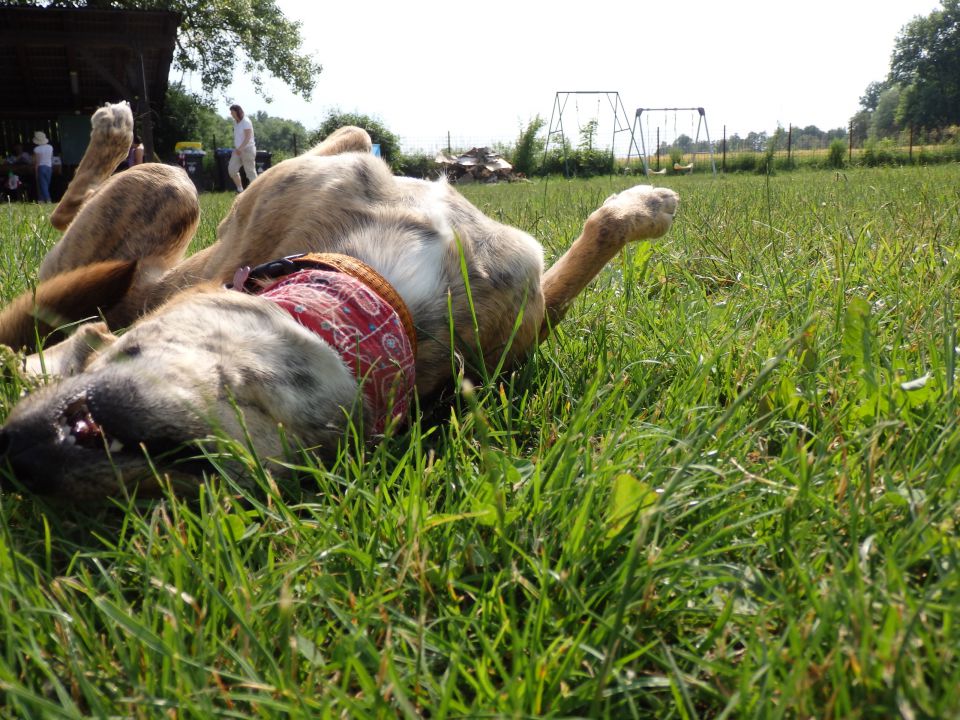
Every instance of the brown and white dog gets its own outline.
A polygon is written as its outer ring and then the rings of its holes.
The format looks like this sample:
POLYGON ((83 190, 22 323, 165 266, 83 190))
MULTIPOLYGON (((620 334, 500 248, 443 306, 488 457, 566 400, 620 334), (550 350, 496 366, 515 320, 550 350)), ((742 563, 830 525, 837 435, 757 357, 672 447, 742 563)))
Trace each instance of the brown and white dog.
MULTIPOLYGON (((333 448, 351 422, 362 426, 369 437, 394 422, 413 385, 421 397, 432 395, 452 382, 453 354, 480 356, 490 371, 528 355, 582 289, 627 242, 660 236, 669 229, 679 200, 673 191, 641 185, 612 196, 587 218, 582 234, 556 263, 544 273, 541 247, 530 235, 487 218, 447 184, 396 177, 371 153, 369 135, 357 128, 342 128, 305 155, 276 164, 240 194, 219 227, 215 244, 183 259, 200 219, 195 186, 180 168, 148 163, 110 176, 130 145, 133 124, 129 107, 120 103, 102 108, 93 115, 91 142, 72 184, 50 219, 65 234, 42 262, 37 290, 14 300, 0 315, 0 342, 15 348, 30 347, 35 337, 51 337, 41 355, 27 357, 26 370, 54 378, 15 407, 0 431, 0 451, 17 483, 32 491, 85 500, 118 493, 124 486, 156 489, 155 468, 175 479, 196 483, 196 442, 216 432, 250 440, 260 457, 280 457, 287 446, 333 448), (317 327, 339 332, 341 319, 304 322, 297 314, 305 303, 302 285, 284 300, 286 272, 312 272, 308 286, 347 283, 339 290, 367 309, 371 298, 382 302, 370 313, 384 313, 389 344, 398 355, 372 358, 375 364, 397 368, 381 394, 367 392, 370 370, 317 327), (326 253, 318 261, 287 267, 266 265, 249 278, 244 270, 300 253, 326 253), (57 344, 64 323, 100 315, 105 322, 87 323, 57 344)), ((347 332, 345 346, 361 341, 364 329, 347 332)))

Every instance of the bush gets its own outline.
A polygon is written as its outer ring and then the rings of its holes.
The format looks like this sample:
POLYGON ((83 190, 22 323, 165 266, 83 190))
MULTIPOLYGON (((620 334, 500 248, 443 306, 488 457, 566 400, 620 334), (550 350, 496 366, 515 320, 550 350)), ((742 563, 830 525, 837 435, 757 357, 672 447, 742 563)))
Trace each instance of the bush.
POLYGON ((892 139, 887 138, 882 140, 870 140, 866 143, 862 157, 863 163, 868 166, 874 167, 879 166, 893 165, 897 163, 896 145, 892 139))
POLYGON ((424 153, 417 153, 407 154, 405 153, 400 155, 399 159, 393 164, 393 169, 397 174, 410 177, 425 179, 434 179, 438 177, 440 172, 439 167, 434 158, 424 153))
POLYGON ((835 169, 840 169, 844 166, 847 149, 847 145, 843 140, 838 138, 833 140, 829 145, 828 154, 828 166, 835 169))
POLYGON ((541 158, 546 141, 537 137, 538 132, 542 129, 544 122, 538 114, 520 134, 514 152, 506 154, 509 158, 515 172, 522 173, 529 177, 533 175, 538 168, 537 161, 541 158))
POLYGON ((374 144, 379 144, 381 156, 392 166, 400 160, 402 154, 398 137, 387 129, 382 123, 366 115, 355 113, 344 113, 333 109, 313 134, 310 140, 310 145, 316 145, 340 127, 351 125, 363 128, 369 133, 374 144))

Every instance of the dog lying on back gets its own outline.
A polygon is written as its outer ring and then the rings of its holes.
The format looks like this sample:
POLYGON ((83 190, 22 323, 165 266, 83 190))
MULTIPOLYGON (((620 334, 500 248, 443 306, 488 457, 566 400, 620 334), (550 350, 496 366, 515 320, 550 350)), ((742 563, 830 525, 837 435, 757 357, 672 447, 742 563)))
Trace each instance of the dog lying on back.
POLYGON ((490 372, 527 356, 585 286, 627 242, 663 235, 670 227, 679 200, 672 190, 638 186, 612 196, 586 220, 582 235, 546 273, 540 245, 528 234, 489 219, 445 183, 397 177, 370 151, 370 137, 359 128, 343 128, 307 153, 266 170, 234 202, 212 246, 183 258, 200 219, 196 189, 182 169, 150 163, 110 176, 129 148, 133 125, 129 107, 121 104, 102 108, 93 115, 90 146, 51 222, 66 233, 42 262, 37 290, 15 299, 0 315, 0 342, 19 350, 48 335, 47 349, 26 359, 27 372, 50 374, 55 380, 18 403, 0 430, 0 450, 18 484, 31 491, 82 500, 117 494, 124 486, 156 491, 156 468, 181 485, 195 484, 203 466, 193 442, 217 432, 251 440, 260 457, 280 457, 287 446, 333 448, 351 422, 372 438, 403 419, 412 391, 430 397, 452 382, 451 352, 480 358, 490 372), (67 323, 99 315, 104 321, 84 324, 66 339, 58 330, 67 323))

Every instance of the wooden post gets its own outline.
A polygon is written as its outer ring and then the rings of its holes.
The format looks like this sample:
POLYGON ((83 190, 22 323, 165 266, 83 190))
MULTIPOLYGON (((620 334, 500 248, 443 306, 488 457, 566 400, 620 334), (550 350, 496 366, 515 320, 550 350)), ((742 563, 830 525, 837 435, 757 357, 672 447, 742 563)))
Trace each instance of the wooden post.
POLYGON ((848 135, 848 143, 849 147, 848 152, 848 162, 852 165, 853 139, 853 121, 851 120, 849 124, 848 135))
POLYGON ((725 162, 726 164, 727 144, 727 137, 726 126, 724 123, 723 130, 722 153, 721 170, 724 174, 726 169, 725 162))
POLYGON ((788 124, 787 154, 787 166, 789 167, 791 163, 792 147, 792 124, 788 124))
POLYGON ((660 168, 660 129, 661 128, 657 127, 656 164, 656 168, 659 172, 660 168))

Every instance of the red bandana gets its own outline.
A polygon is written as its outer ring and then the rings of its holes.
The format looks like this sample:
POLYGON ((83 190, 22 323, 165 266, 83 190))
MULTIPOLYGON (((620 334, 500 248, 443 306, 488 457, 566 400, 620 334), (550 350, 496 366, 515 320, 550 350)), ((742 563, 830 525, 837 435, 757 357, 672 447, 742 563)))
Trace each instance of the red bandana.
POLYGON ((284 277, 258 294, 275 302, 302 325, 315 333, 340 354, 344 361, 355 373, 375 417, 374 433, 383 433, 389 418, 403 419, 407 413, 415 379, 415 360, 410 341, 398 314, 389 303, 360 281, 345 273, 311 268, 297 271, 284 277))

